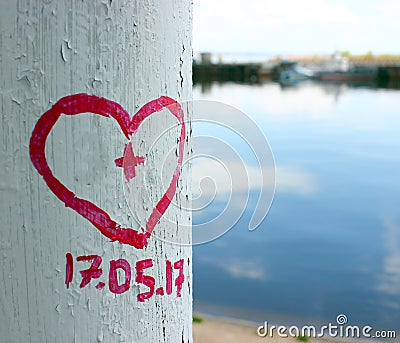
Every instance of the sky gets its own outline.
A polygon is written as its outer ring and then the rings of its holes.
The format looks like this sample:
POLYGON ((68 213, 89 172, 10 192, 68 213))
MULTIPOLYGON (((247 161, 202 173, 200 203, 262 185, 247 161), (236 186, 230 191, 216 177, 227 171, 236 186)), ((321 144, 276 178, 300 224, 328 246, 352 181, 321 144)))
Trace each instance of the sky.
POLYGON ((194 0, 193 23, 193 44, 194 52, 233 53, 245 54, 249 53, 275 55, 290 54, 329 54, 335 51, 349 51, 353 54, 363 54, 369 52, 376 54, 400 54, 400 0, 258 0, 194 0))

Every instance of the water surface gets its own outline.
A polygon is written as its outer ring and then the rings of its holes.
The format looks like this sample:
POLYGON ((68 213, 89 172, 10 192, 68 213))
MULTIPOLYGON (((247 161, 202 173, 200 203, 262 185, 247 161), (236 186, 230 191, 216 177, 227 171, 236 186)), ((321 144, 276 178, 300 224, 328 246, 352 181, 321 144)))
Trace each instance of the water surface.
MULTIPOLYGON (((351 325, 372 325, 376 329, 400 329, 400 95, 400 91, 365 87, 353 87, 343 84, 325 84, 306 82, 294 87, 284 88, 274 82, 260 85, 213 84, 194 87, 194 99, 213 99, 235 106, 247 114, 256 122, 267 137, 275 157, 277 189, 271 209, 261 226, 251 233, 247 229, 251 212, 248 207, 239 222, 227 233, 214 241, 194 248, 194 308, 198 311, 259 321, 314 324, 334 322, 338 314, 346 314, 351 325)), ((194 214, 194 224, 213 214, 216 205, 194 214)), ((256 196, 251 192, 250 205, 256 196)))

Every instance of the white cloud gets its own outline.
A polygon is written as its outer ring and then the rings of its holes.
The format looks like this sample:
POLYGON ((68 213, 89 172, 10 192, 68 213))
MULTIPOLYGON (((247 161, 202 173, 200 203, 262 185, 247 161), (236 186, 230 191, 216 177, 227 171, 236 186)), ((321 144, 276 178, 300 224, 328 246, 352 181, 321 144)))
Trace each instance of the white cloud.
POLYGON ((357 22, 357 17, 345 5, 336 3, 328 0, 305 0, 301 1, 285 0, 265 2, 261 2, 256 0, 252 0, 246 4, 248 19, 251 20, 255 18, 259 26, 270 27, 282 27, 288 24, 311 25, 324 25, 328 24, 335 25, 352 24, 357 22))
POLYGON ((397 0, 393 0, 389 1, 380 1, 376 4, 377 10, 376 16, 385 18, 386 23, 388 21, 394 23, 398 22, 398 16, 400 12, 400 2, 397 0))
POLYGON ((374 3, 367 4, 363 1, 351 0, 347 1, 333 0, 306 0, 302 1, 292 0, 267 1, 255 0, 221 0, 217 1, 205 0, 194 1, 194 51, 203 51, 207 50, 222 52, 232 51, 253 52, 297 53, 304 52, 331 52, 335 49, 348 49, 363 53, 369 50, 385 52, 400 51, 392 42, 396 41, 399 31, 399 23, 396 16, 399 11, 398 1, 390 1, 384 0, 374 3), (392 30, 388 31, 389 26, 392 30))

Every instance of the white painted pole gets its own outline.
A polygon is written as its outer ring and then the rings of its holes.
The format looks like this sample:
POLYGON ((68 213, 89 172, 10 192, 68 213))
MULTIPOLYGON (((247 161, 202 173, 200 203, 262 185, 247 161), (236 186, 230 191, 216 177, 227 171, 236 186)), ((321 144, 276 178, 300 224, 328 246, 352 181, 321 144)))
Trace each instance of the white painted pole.
POLYGON ((191 247, 162 241, 155 236, 169 237, 178 242, 187 242, 190 236, 190 214, 181 210, 191 197, 187 166, 179 160, 190 153, 186 137, 190 130, 188 110, 184 108, 186 131, 182 129, 182 118, 176 106, 170 111, 156 112, 173 100, 159 96, 166 96, 181 101, 191 99, 191 0, 146 1, 108 0, 101 1, 77 0, 19 0, 0 2, 1 128, 1 163, 0 188, 1 192, 0 289, 0 342, 191 342, 192 303, 191 284, 191 247), (178 124, 178 129, 167 134, 166 140, 177 142, 175 159, 160 160, 160 156, 167 156, 167 148, 157 146, 153 151, 147 141, 173 124, 178 124), (124 181, 133 177, 138 191, 129 193, 128 201, 146 232, 134 220, 124 196, 124 181), (152 167, 162 164, 170 175, 164 189, 152 167), (141 112, 143 121, 126 119, 127 112, 132 117, 143 105, 158 98, 141 112), (125 166, 125 172, 116 166, 114 160, 124 155, 124 161, 118 159, 116 164, 125 166), (173 197, 161 198, 164 191, 173 197))

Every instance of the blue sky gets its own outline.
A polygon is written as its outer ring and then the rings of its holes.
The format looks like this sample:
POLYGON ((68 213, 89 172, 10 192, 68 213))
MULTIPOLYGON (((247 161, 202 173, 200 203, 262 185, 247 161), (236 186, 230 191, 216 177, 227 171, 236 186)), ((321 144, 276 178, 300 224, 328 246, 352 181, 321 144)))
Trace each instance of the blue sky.
POLYGON ((194 14, 193 45, 195 53, 204 51, 217 52, 281 54, 314 54, 331 53, 337 50, 347 50, 354 54, 361 54, 370 51, 376 54, 388 53, 400 55, 400 0, 257 0, 194 0, 194 14))

